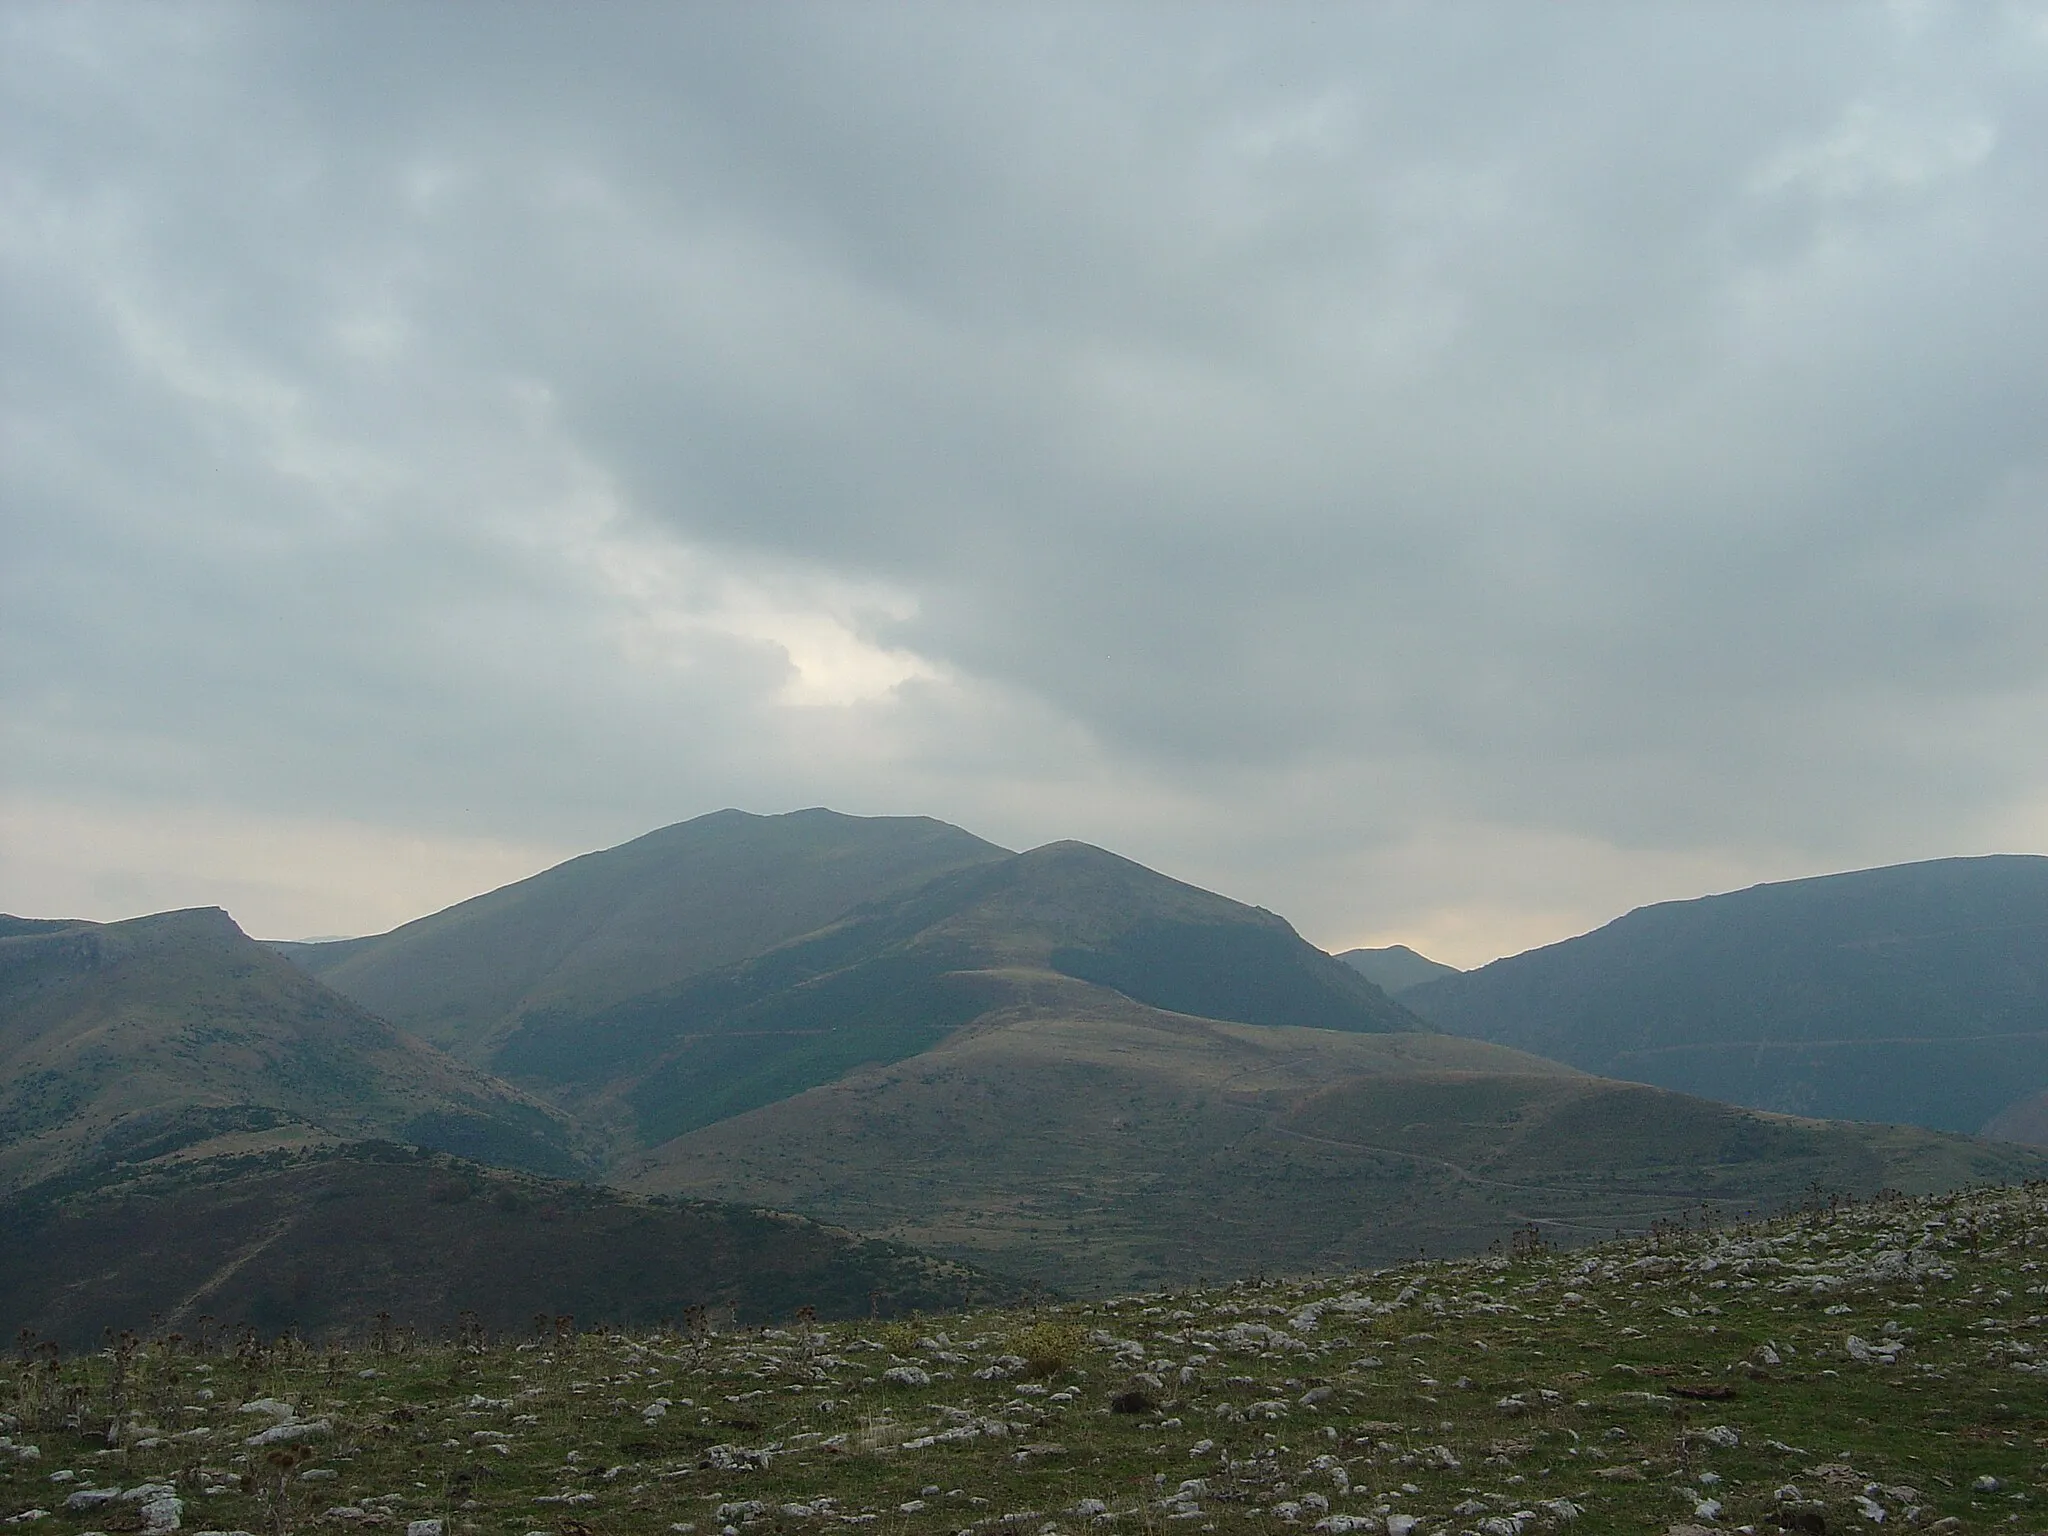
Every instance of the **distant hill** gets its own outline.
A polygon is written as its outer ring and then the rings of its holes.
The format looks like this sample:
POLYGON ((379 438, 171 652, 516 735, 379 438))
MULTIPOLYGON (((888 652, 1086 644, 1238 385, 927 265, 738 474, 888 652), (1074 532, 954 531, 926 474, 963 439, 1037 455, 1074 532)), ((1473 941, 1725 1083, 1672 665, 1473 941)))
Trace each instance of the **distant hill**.
POLYGON ((575 1132, 559 1113, 488 1075, 452 1060, 333 993, 239 930, 225 912, 207 907, 108 924, 0 919, 0 1192, 131 1162, 214 1149, 384 1137, 559 1174, 583 1166, 575 1132))
MULTIPOLYGON (((529 1307, 642 1322, 706 1296, 748 1306, 851 1306, 869 1290, 945 1295, 963 1273, 821 1237, 778 1248, 770 1236, 817 1229, 728 1213, 693 1226, 638 1198, 475 1172, 365 1138, 558 1172, 599 1168, 641 1193, 785 1208, 1063 1289, 1097 1291, 1265 1269, 1304 1270, 1477 1250, 1530 1223, 1563 1241, 1680 1218, 1703 1203, 1762 1212, 1820 1189, 1858 1193, 2048 1176, 2048 1154, 1921 1130, 1769 1115, 1587 1072, 1495 1043, 1436 1032, 1355 968, 1305 943, 1283 919, 1078 842, 1010 854, 938 822, 811 813, 776 818, 720 813, 570 864, 376 939, 266 948, 211 910, 105 925, 22 919, 0 922, 0 1184, 0 1252, 0 1276, 48 1330, 146 1310, 340 1327, 366 1309, 438 1318, 459 1307, 520 1322, 529 1307), (382 1010, 462 1050, 465 1064, 383 1020, 382 1010)), ((1598 963, 1567 975, 1637 988, 1611 1017, 1638 1054, 1674 1021, 1693 1021, 1728 1063, 1775 1059, 1752 1036, 1762 1001, 1804 1000, 1804 1048, 2014 1045, 2040 953, 2024 895, 2048 860, 1970 861, 1783 887, 1637 914, 1588 939, 1598 963)), ((1544 996, 1559 1040, 1600 1013, 1560 983, 1544 996)), ((1417 999, 1497 978, 1565 947, 1406 989, 1417 999)), ((2004 1098, 1969 1126, 2043 1086, 2007 1075, 2004 1098)))
POLYGON ((785 1322, 804 1305, 826 1318, 940 1309, 1015 1296, 1016 1286, 903 1248, 781 1214, 701 1201, 651 1201, 614 1190, 515 1174, 393 1145, 360 1144, 292 1154, 282 1152, 164 1165, 62 1200, 0 1203, 0 1327, 30 1329, 76 1350, 97 1346, 104 1327, 196 1332, 204 1316, 219 1330, 251 1326, 267 1339, 293 1327, 311 1339, 340 1334, 366 1337, 378 1313, 429 1334, 454 1327, 467 1312, 494 1334, 529 1335, 536 1314, 573 1316, 576 1327, 674 1324, 694 1305, 749 1323, 785 1322))
POLYGON ((1156 1007, 1225 1021, 1358 1032, 1411 1031, 1422 1025, 1351 969, 1304 942, 1285 921, 1081 843, 1060 843, 952 872, 903 895, 872 901, 839 921, 742 963, 597 1011, 529 1011, 488 1060, 494 1069, 612 1128, 621 1147, 644 1146, 826 1083, 864 1065, 912 1057, 994 1009, 1033 1006, 1033 998, 1073 980, 1156 1007))
POLYGON ((580 1015, 740 961, 826 925, 856 906, 922 885, 940 874, 1008 857, 1005 850, 930 818, 858 818, 816 808, 773 817, 725 810, 668 827, 614 848, 583 856, 383 934, 331 943, 276 945, 296 963, 370 1010, 479 1065, 523 1016, 538 1011, 580 1015))
POLYGON ((1406 990, 1401 1000, 1442 1028, 1555 1058, 1585 1069, 1764 1109, 2012 1136, 2048 1143, 2048 1118, 2036 1099, 2048 1086, 2048 857, 2000 856, 1936 861, 1789 882, 1639 909, 1590 934, 1406 990))
POLYGON ((355 1000, 569 1110, 619 1154, 802 1091, 864 1065, 911 1056, 1044 981, 1076 978, 1156 1006, 1227 1020, 1365 1031, 1420 1029, 1420 1022, 1360 975, 1303 941, 1284 920, 1079 843, 1057 843, 1016 856, 948 825, 922 818, 856 818, 816 809, 772 818, 722 811, 577 860, 376 938, 276 948, 355 1000))
POLYGON ((1427 958, 1406 945, 1396 945, 1378 948, 1356 948, 1338 954, 1334 957, 1351 966, 1392 996, 1410 987, 1441 977, 1461 974, 1456 968, 1427 958))
POLYGON ((688 1132, 617 1171, 631 1186, 779 1205, 1083 1294, 1267 1271, 1296 1273, 1479 1251, 1533 1222, 1554 1242, 1576 1242, 1687 1218, 1712 1201, 1726 1214, 1781 1209, 1812 1191, 1934 1190, 2048 1175, 2048 1158, 2027 1150, 1904 1128, 1827 1123, 1771 1116, 1584 1074, 1519 1052, 1439 1034, 1246 1025, 1165 1013, 1091 987, 1042 979, 1027 998, 926 1050, 688 1132))

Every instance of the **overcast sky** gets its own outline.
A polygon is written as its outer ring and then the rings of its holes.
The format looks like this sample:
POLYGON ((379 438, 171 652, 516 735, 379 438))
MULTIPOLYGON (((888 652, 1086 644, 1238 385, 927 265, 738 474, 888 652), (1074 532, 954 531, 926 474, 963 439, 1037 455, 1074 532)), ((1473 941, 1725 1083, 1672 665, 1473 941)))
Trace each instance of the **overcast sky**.
POLYGON ((0 909, 103 918, 215 902, 264 937, 374 931, 590 848, 723 806, 934 814, 1013 847, 1078 836, 1287 915, 1326 948, 1400 940, 1462 965, 1580 931, 1637 904, 1789 876, 1954 853, 2048 850, 2048 15, 2043 4, 687 5, 15 4, 0 31, 0 909))

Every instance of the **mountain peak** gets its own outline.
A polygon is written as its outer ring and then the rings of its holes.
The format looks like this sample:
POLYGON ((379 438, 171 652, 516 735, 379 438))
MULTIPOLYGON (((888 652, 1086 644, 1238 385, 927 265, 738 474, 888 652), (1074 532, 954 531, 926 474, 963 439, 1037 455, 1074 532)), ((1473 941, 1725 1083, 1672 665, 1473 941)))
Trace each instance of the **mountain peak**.
POLYGON ((290 958, 359 1002, 474 1063, 488 1059, 500 1038, 527 1013, 566 1006, 587 1010, 673 986, 824 927, 866 902, 902 894, 940 876, 1010 858, 1009 852, 944 822, 924 817, 860 817, 816 806, 773 816, 727 808, 659 829, 609 849, 593 852, 383 934, 339 944, 287 947, 290 958))
POLYGON ((1457 968, 1432 960, 1403 943, 1374 948, 1356 948, 1340 953, 1335 957, 1359 972, 1391 995, 1438 978, 1460 974, 1457 968))

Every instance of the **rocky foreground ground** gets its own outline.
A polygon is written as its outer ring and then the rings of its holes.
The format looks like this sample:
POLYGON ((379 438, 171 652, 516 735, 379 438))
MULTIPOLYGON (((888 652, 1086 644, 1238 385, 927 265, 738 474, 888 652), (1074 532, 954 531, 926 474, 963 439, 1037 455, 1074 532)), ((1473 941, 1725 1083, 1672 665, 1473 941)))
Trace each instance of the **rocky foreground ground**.
POLYGON ((538 1318, 525 1340, 414 1339, 387 1318, 347 1345, 258 1340, 248 1334, 116 1341, 91 1358, 65 1359, 26 1336, 0 1376, 0 1520, 34 1536, 95 1532, 389 1530, 411 1536, 816 1533, 851 1526, 892 1533, 1210 1532, 1248 1529, 1399 1536, 1576 1531, 2048 1530, 2048 1187, 1849 1206, 1829 1202, 1764 1226, 1692 1228, 1565 1254, 1520 1241, 1492 1258, 1010 1312, 723 1332, 700 1313, 648 1335, 578 1332, 571 1318, 538 1318))

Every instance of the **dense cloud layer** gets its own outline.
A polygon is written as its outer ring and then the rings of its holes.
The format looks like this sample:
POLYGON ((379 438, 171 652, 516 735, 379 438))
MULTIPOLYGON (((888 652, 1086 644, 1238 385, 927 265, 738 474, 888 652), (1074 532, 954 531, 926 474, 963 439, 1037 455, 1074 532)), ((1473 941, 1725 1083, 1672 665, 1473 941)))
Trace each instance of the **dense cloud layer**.
POLYGON ((0 906, 93 914, 224 899, 260 932, 375 928, 560 855, 720 805, 932 812, 1014 845, 1077 834, 1281 910, 1326 945, 1399 937, 1465 962, 1574 930, 1635 902, 1776 875, 1993 847, 2048 847, 2048 438, 2048 11, 2038 7, 646 7, 164 7, 81 2, 0 15, 0 301, 5 548, 0 574, 0 906))

